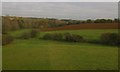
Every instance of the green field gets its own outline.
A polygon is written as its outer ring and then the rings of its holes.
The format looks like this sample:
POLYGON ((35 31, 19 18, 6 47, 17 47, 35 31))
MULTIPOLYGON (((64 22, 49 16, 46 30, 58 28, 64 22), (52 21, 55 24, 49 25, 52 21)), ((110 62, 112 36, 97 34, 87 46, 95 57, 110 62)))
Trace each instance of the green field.
MULTIPOLYGON (((44 40, 36 38, 34 38, 27 40, 23 40, 17 39, 11 44, 10 44, 3 46, 3 69, 6 70, 114 70, 118 69, 118 48, 115 46, 111 46, 95 44, 85 43, 78 43, 70 42, 58 41, 44 40)), ((62 33, 69 32, 74 34, 78 34, 83 36, 87 39, 99 39, 100 34, 104 33, 105 32, 116 32, 119 30, 110 29, 112 30, 105 29, 107 30, 75 30, 59 31, 41 32, 39 33, 38 37, 42 37, 45 33, 53 33, 57 32, 62 33)), ((17 31, 11 32, 9 33, 15 37, 16 37, 20 35, 25 31, 30 31, 28 30, 23 30, 19 31, 19 30, 17 31)))

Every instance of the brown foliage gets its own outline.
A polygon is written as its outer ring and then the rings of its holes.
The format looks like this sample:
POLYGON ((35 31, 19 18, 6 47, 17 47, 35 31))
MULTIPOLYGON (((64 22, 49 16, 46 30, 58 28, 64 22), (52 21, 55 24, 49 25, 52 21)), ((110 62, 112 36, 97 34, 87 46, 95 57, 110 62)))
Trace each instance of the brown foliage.
POLYGON ((102 43, 112 45, 119 45, 120 41, 120 35, 116 33, 103 33, 100 38, 102 43))
POLYGON ((73 34, 67 33, 64 35, 65 41, 76 42, 82 42, 84 40, 82 36, 73 34))
POLYGON ((63 35, 59 33, 55 33, 51 34, 52 33, 48 33, 44 35, 43 38, 43 39, 50 40, 63 40, 63 35))
POLYGON ((13 41, 13 37, 9 35, 2 35, 2 45, 5 45, 11 43, 13 41))

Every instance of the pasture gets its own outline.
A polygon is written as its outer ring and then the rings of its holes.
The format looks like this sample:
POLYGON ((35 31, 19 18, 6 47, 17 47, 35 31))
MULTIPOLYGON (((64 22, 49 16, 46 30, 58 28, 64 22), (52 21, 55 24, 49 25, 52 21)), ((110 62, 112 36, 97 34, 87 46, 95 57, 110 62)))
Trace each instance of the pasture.
MULTIPOLYGON (((88 29, 84 30, 72 30, 54 31, 50 31, 40 32, 38 36, 36 38, 32 38, 27 40, 15 39, 13 43, 3 46, 2 50, 3 52, 3 69, 6 70, 117 70, 118 68, 118 50, 117 46, 111 46, 95 44, 85 43, 78 43, 70 42, 58 41, 46 40, 38 39, 38 38, 43 36, 46 33, 64 33, 68 32, 74 34, 78 34, 88 39, 99 39, 100 34, 108 32, 116 33, 119 31, 116 29, 88 29)), ((30 30, 17 30, 19 31, 13 31, 8 33, 12 35, 12 36, 16 37, 20 35, 24 32, 30 30)))

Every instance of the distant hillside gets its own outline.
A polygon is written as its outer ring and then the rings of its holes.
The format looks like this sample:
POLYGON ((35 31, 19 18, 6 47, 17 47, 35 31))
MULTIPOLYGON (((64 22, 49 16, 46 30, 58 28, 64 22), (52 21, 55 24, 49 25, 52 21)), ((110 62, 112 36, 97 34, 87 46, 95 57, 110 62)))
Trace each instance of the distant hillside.
MULTIPOLYGON (((101 28, 102 26, 103 28, 106 23, 111 24, 109 25, 107 26, 109 26, 112 24, 114 24, 118 22, 118 19, 110 20, 112 19, 102 19, 90 20, 92 19, 84 20, 76 20, 66 19, 62 19, 46 18, 40 18, 24 17, 8 16, 2 16, 2 27, 3 31, 1 32, 5 33, 12 30, 25 29, 31 28, 35 28, 43 30, 47 29, 50 30, 54 29, 57 30, 66 29, 64 28, 68 29, 72 29, 72 25, 75 30, 76 29, 93 28, 91 27, 95 28, 99 28, 99 27, 97 27, 100 23, 100 28, 101 28), (93 27, 95 23, 96 24, 98 25, 95 25, 95 27, 93 27), (86 24, 90 24, 91 25, 86 25, 86 24), (75 26, 77 27, 74 28, 74 26, 75 26), (101 25, 102 24, 104 25, 101 25)), ((114 25, 109 28, 113 28, 111 27, 115 28, 114 25)))

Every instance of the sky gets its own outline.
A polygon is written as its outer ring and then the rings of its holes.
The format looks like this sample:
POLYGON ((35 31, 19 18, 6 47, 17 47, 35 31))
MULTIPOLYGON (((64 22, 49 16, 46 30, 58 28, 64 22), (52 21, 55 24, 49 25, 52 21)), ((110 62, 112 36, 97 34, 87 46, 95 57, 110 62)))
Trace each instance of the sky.
POLYGON ((5 2, 119 2, 119 0, 0 0, 0 1, 5 2))
POLYGON ((118 3, 116 2, 3 2, 2 5, 2 15, 6 15, 21 16, 30 17, 47 18, 51 18, 68 19, 79 19, 77 20, 89 19, 106 18, 117 18, 118 16, 118 3))

